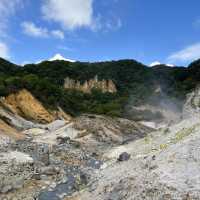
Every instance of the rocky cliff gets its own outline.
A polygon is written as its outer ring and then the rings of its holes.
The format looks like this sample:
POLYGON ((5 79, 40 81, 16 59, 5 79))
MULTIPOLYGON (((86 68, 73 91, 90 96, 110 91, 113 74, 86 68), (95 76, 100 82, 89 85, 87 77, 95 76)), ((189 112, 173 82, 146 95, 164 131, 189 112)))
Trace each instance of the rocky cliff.
POLYGON ((196 89, 187 95, 186 101, 183 107, 183 118, 187 118, 195 116, 199 116, 200 112, 200 87, 199 85, 196 89))
POLYGON ((91 90, 94 89, 98 89, 102 91, 104 93, 108 92, 111 93, 116 93, 117 91, 117 89, 113 81, 111 80, 98 80, 98 76, 95 76, 93 79, 87 80, 82 84, 78 81, 71 79, 68 77, 65 79, 64 88, 69 89, 75 89, 81 91, 85 93, 91 93, 91 90))
POLYGON ((47 111, 43 106, 31 93, 24 89, 14 94, 10 94, 10 95, 1 99, 1 103, 6 107, 12 112, 26 119, 41 123, 49 123, 53 121, 54 120, 54 116, 47 111))

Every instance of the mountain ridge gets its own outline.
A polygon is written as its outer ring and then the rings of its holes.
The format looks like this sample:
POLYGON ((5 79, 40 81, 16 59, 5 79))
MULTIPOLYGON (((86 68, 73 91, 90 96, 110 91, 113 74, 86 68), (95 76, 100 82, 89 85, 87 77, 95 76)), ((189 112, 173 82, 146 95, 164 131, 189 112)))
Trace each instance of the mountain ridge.
POLYGON ((0 72, 2 76, 0 80, 0 96, 5 96, 23 89, 27 89, 49 109, 54 109, 59 106, 71 115, 75 115, 83 113, 103 114, 117 116, 124 116, 127 104, 135 106, 141 105, 153 99, 165 98, 174 99, 178 102, 185 101, 186 94, 193 90, 199 83, 200 71, 199 72, 200 61, 193 62, 188 68, 184 67, 171 67, 164 65, 160 65, 149 67, 141 63, 134 60, 127 60, 111 61, 88 63, 90 62, 70 62, 62 60, 58 60, 50 62, 48 60, 38 64, 28 64, 23 67, 13 64, 1 58, 0 63, 0 72), (93 78, 98 75, 99 81, 106 80, 111 80, 116 87, 117 93, 115 94, 101 93, 101 91, 95 90, 90 94, 85 94, 80 91, 76 91, 70 88, 66 89, 63 87, 64 81, 67 77, 82 84, 87 81, 93 78), (162 89, 162 93, 156 92, 158 87, 162 89))
POLYGON ((96 63, 72 63, 64 61, 43 62, 37 65, 28 65, 24 67, 19 67, 3 61, 0 79, 0 94, 1 98, 0 105, 0 155, 1 159, 0 172, 0 198, 17 199, 37 199, 41 200, 52 199, 114 199, 118 198, 125 199, 170 199, 185 198, 198 199, 199 195, 198 177, 199 167, 199 131, 200 127, 199 120, 200 101, 199 76, 199 70, 200 62, 196 62, 188 68, 157 66, 150 68, 135 61, 123 60, 123 61, 96 63), (63 84, 66 76, 81 84, 92 78, 96 82, 106 80, 112 80, 118 90, 114 93, 104 92, 98 88, 92 88, 90 94, 70 88, 64 88, 63 84), (6 71, 6 65, 10 66, 6 71))

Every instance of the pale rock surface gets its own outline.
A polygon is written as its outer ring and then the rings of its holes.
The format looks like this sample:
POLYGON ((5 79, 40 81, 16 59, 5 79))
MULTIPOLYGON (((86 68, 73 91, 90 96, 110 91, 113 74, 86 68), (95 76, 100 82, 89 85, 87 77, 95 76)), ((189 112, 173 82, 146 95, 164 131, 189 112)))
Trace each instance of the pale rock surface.
POLYGON ((21 152, 15 151, 10 151, 12 152, 0 153, 1 162, 6 162, 13 161, 17 164, 24 163, 32 163, 33 161, 33 159, 27 154, 21 152))
POLYGON ((80 132, 80 131, 73 128, 73 123, 70 123, 68 124, 56 129, 48 131, 48 130, 44 132, 41 129, 33 130, 33 132, 32 134, 32 130, 29 130, 29 135, 33 134, 35 136, 33 140, 34 142, 39 143, 45 143, 51 145, 53 145, 57 143, 57 138, 62 138, 69 137, 71 139, 75 139, 78 135, 80 132))
POLYGON ((199 173, 200 167, 200 161, 199 157, 200 153, 200 125, 199 118, 189 118, 169 128, 159 130, 150 134, 143 139, 137 140, 126 145, 122 145, 114 148, 104 154, 104 158, 109 159, 106 166, 96 173, 90 183, 90 187, 84 191, 83 190, 77 198, 91 200, 95 198, 97 200, 106 200, 110 199, 114 200, 118 199, 131 200, 138 200, 143 199, 147 200, 174 199, 178 200, 187 199, 199 199, 200 195, 200 177, 199 173), (131 155, 131 159, 125 162, 119 163, 115 161, 122 152, 126 152, 131 155))
POLYGON ((200 116, 200 86, 198 86, 194 91, 187 95, 187 99, 184 105, 183 112, 183 118, 193 117, 196 116, 200 116))
POLYGON ((92 89, 98 89, 102 91, 104 93, 108 92, 111 93, 116 93, 117 91, 117 90, 116 86, 112 80, 98 80, 98 76, 93 77, 95 78, 86 81, 82 84, 78 81, 71 79, 68 77, 65 79, 64 88, 69 89, 75 89, 81 91, 85 93, 91 93, 92 89))

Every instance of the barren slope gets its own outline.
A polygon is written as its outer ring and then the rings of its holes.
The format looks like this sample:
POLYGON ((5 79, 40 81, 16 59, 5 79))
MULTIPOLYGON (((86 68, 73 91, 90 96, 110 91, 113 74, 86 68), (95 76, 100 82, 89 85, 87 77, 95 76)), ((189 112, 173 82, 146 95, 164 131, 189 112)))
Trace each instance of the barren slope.
POLYGON ((2 98, 2 103, 9 108, 12 112, 21 116, 25 118, 26 119, 32 120, 41 123, 49 123, 53 121, 55 119, 54 118, 42 105, 31 93, 24 89, 24 90, 19 91, 18 93, 12 94, 7 97, 3 99, 2 98))

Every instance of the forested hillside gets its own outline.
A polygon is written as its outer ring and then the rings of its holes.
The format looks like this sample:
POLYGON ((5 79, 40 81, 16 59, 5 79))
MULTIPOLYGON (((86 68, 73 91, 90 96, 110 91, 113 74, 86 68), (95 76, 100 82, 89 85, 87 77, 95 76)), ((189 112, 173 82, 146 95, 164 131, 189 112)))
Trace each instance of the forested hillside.
POLYGON ((142 104, 151 97, 157 95, 157 96, 162 95, 163 91, 169 98, 174 98, 180 100, 184 100, 186 94, 197 85, 200 79, 200 61, 196 61, 189 66, 189 68, 179 67, 168 67, 164 65, 156 66, 151 68, 133 60, 126 60, 92 63, 87 63, 77 62, 73 63, 64 61, 43 62, 39 64, 30 64, 23 67, 15 65, 5 60, 0 59, 0 96, 6 96, 23 88, 27 89, 34 94, 48 109, 54 109, 58 106, 60 106, 67 112, 73 115, 77 115, 81 113, 91 113, 104 114, 114 116, 122 116, 124 113, 124 107, 131 97, 133 105, 137 105, 142 104), (113 94, 109 93, 103 93, 97 90, 93 90, 91 94, 86 94, 82 92, 63 88, 64 80, 67 77, 83 82, 92 78, 98 74, 99 79, 112 80, 115 84, 117 88, 117 93, 113 94), (155 92, 159 85, 162 91, 155 92))

